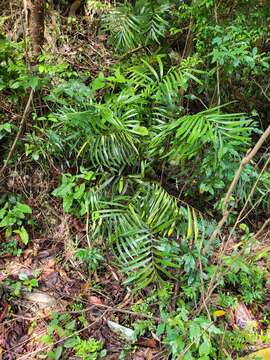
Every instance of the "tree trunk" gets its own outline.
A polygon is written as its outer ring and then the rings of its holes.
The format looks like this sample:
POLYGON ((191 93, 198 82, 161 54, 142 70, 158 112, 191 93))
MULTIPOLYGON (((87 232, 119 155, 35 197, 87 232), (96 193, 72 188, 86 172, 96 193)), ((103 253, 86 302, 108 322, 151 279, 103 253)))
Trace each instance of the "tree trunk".
POLYGON ((44 18, 45 0, 26 0, 26 5, 28 16, 28 22, 29 34, 31 38, 32 44, 32 48, 33 60, 36 60, 40 53, 44 42, 44 18))

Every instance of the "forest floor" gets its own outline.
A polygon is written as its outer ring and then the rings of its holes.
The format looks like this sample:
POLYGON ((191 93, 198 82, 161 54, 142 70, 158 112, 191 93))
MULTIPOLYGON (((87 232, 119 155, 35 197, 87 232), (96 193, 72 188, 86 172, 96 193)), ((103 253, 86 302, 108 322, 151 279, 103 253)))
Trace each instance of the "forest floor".
MULTIPOLYGON (((61 314, 70 314, 73 319, 77 319, 83 314, 86 324, 78 332, 85 338, 92 337, 102 341, 107 352, 106 359, 119 359, 119 355, 126 345, 126 340, 108 328, 108 319, 117 323, 131 323, 137 319, 151 319, 158 321, 154 316, 137 313, 132 310, 134 299, 131 293, 123 287, 121 274, 111 264, 110 259, 106 260, 107 265, 98 271, 99 275, 95 274, 94 287, 87 271, 80 263, 74 263, 72 259, 75 251, 75 245, 71 239, 76 238, 85 237, 85 229, 77 220, 62 213, 60 208, 49 208, 37 202, 33 204, 34 199, 29 199, 37 219, 45 218, 54 225, 47 225, 50 229, 49 233, 37 238, 33 232, 31 236, 31 245, 23 251, 22 256, 14 256, 6 254, 0 258, 0 281, 9 279, 10 285, 3 289, 0 318, 1 325, 0 340, 0 358, 21 360, 45 358, 40 354, 48 352, 50 345, 46 345, 39 339, 45 334, 52 319, 52 311, 61 314), (22 280, 27 279, 35 279, 39 282, 31 284, 22 280)), ((166 359, 164 349, 154 337, 146 338, 142 337, 138 341, 130 358, 135 360, 166 359)), ((61 345, 70 335, 66 335, 60 341, 61 345)), ((70 336, 74 336, 74 331, 70 336)))
MULTIPOLYGON (((123 278, 109 257, 102 263, 102 267, 90 277, 87 269, 82 262, 74 261, 74 257, 77 247, 76 243, 85 237, 85 226, 74 217, 63 213, 61 205, 49 195, 50 184, 44 180, 40 181, 41 172, 34 169, 31 178, 31 182, 35 182, 39 176, 39 186, 43 186, 45 190, 37 192, 29 185, 29 177, 15 177, 29 199, 27 203, 33 208, 33 215, 39 225, 30 234, 31 240, 28 247, 22 245, 23 251, 21 255, 12 255, 15 249, 11 247, 10 254, 6 253, 0 258, 0 282, 5 281, 1 296, 0 321, 0 358, 14 360, 43 359, 52 346, 62 345, 68 339, 78 334, 84 339, 93 338, 101 341, 106 352, 105 358, 109 360, 121 359, 122 350, 127 350, 127 359, 140 360, 149 360, 168 359, 166 349, 155 334, 150 332, 147 337, 139 337, 132 349, 127 347, 127 339, 118 331, 112 330, 109 321, 131 327, 135 320, 150 320, 160 324, 158 304, 151 305, 151 315, 134 310, 134 305, 142 304, 147 293, 147 289, 139 300, 123 286, 123 278), (63 324, 61 336, 55 337, 53 343, 46 344, 42 339, 55 319, 54 314, 60 315, 65 314, 69 316, 69 320, 75 320, 77 324, 76 330, 68 331, 63 324)), ((256 319, 243 303, 229 315, 228 328, 233 328, 249 321, 255 321, 259 330, 263 325, 263 315, 269 306, 269 298, 256 310, 256 319)), ((258 255, 267 252, 269 248, 270 233, 266 231, 261 237, 260 247, 255 249, 258 255)), ((240 239, 233 239, 228 246, 225 254, 229 255, 234 247, 240 243, 240 239)), ((264 348, 267 344, 257 342, 256 346, 249 347, 248 351, 264 348)), ((262 259, 257 262, 265 269, 268 265, 262 259)), ((70 359, 77 359, 75 355, 70 354, 70 359)), ((175 289, 175 299, 179 295, 175 289)), ((57 320, 60 327, 62 320, 57 320)), ((17 241, 21 243, 18 235, 17 241)))

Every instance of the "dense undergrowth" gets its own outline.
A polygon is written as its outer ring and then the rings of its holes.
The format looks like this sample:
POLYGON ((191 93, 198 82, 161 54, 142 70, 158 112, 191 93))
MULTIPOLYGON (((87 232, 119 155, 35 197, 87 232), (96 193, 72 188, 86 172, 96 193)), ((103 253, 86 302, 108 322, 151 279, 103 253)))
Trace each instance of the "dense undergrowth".
MULTIPOLYGON (((51 38, 61 33, 58 42, 46 44, 37 64, 32 66, 28 60, 29 39, 10 40, 6 35, 9 17, 1 17, 2 35, 0 39, 0 157, 3 165, 19 128, 20 118, 30 92, 34 92, 29 118, 1 180, 0 215, 1 256, 20 257, 35 244, 33 239, 49 234, 54 225, 50 225, 51 207, 63 218, 67 216, 80 224, 82 235, 79 240, 73 227, 70 231, 68 241, 75 241, 71 260, 80 267, 89 281, 92 291, 100 293, 98 278, 106 275, 106 264, 120 271, 123 288, 134 297, 129 311, 141 315, 144 320, 133 317, 120 318, 122 325, 135 329, 133 340, 117 355, 119 359, 134 358, 138 339, 142 336, 154 337, 161 352, 160 359, 233 359, 270 342, 268 298, 269 232, 257 233, 269 216, 270 199, 269 142, 264 144, 257 156, 246 165, 229 201, 230 211, 226 225, 214 239, 209 240, 223 214, 222 205, 228 189, 242 160, 269 124, 269 32, 270 5, 263 1, 251 1, 215 2, 211 0, 185 1, 127 1, 116 4, 105 1, 90 0, 81 6, 79 16, 60 20, 52 29, 53 3, 48 1, 46 23, 51 38), (94 54, 99 57, 92 69, 86 62, 88 29, 92 29, 92 41, 97 43, 94 54), (250 306, 258 320, 241 322, 235 313, 240 306, 250 306), (42 177, 37 185, 33 177, 37 168, 42 177), (46 210, 37 216, 39 207, 46 210), (79 33, 83 38, 72 38, 79 33), (65 54, 59 49, 67 49, 65 54)), ((88 339, 78 332, 89 324, 85 316, 75 317, 85 305, 79 300, 69 304, 70 314, 54 313, 43 340, 47 347, 45 352, 52 359, 66 358, 95 359, 108 357, 111 351, 98 339, 88 339)), ((38 286, 38 275, 5 280, 6 297, 13 303, 25 288, 29 291, 38 286)), ((54 8, 60 12, 66 6, 64 1, 54 8)))

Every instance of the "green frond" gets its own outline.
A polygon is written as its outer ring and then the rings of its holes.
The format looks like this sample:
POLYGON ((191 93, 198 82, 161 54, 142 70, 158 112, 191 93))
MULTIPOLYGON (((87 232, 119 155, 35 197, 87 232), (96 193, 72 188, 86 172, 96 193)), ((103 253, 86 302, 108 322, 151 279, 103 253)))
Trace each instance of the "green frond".
POLYGON ((131 13, 131 9, 127 6, 123 6, 114 9, 107 14, 103 17, 103 29, 111 33, 112 42, 118 50, 124 51, 137 46, 140 40, 140 35, 141 31, 139 18, 135 15, 131 13))
POLYGON ((137 118, 138 114, 136 110, 132 108, 111 110, 108 106, 97 105, 89 110, 79 112, 74 110, 73 112, 66 112, 60 115, 60 121, 52 129, 47 132, 51 142, 58 144, 60 148, 68 148, 68 158, 74 156, 78 159, 95 167, 108 168, 114 171, 125 165, 131 165, 135 163, 139 156, 138 150, 140 142, 140 137, 148 134, 147 129, 141 126, 137 118))
POLYGON ((106 167, 111 170, 116 169, 124 165, 132 165, 136 160, 139 154, 136 147, 137 141, 134 137, 127 132, 113 132, 113 133, 101 135, 91 136, 87 141, 83 143, 78 153, 77 157, 88 157, 91 161, 92 165, 96 167, 97 166, 106 167))
POLYGON ((119 51, 126 51, 141 44, 148 45, 152 43, 156 43, 159 44, 161 40, 165 37, 170 24, 167 19, 171 6, 168 1, 160 5, 146 0, 142 5, 137 4, 133 7, 127 3, 125 5, 116 7, 103 16, 102 24, 103 30, 110 33, 112 43, 119 51))
POLYGON ((152 96, 158 103, 163 103, 165 98, 170 102, 172 102, 171 98, 178 95, 179 88, 186 90, 190 81, 192 81, 201 84, 201 81, 198 76, 204 72, 195 68, 198 64, 198 60, 192 57, 188 59, 183 60, 180 65, 171 67, 165 72, 164 69, 163 60, 164 56, 158 55, 159 56, 154 56, 147 59, 143 59, 141 64, 133 66, 128 69, 129 80, 134 84, 135 90, 142 93, 145 96, 152 96))
POLYGON ((97 211, 93 216, 97 219, 96 223, 95 234, 102 232, 103 236, 109 237, 115 244, 115 250, 116 258, 122 269, 127 276, 126 284, 132 285, 136 289, 140 289, 152 283, 159 283, 171 278, 175 278, 175 269, 178 269, 180 265, 180 246, 181 239, 192 242, 199 242, 199 233, 196 214, 193 210, 179 206, 176 199, 165 191, 160 185, 144 183, 138 190, 135 197, 129 199, 128 206, 126 202, 128 198, 124 197, 110 203, 103 203, 103 208, 97 211))
POLYGON ((146 30, 147 37, 146 38, 146 44, 147 44, 152 41, 157 42, 155 43, 160 43, 160 38, 164 38, 168 27, 168 22, 162 17, 158 14, 154 13, 151 17, 147 23, 146 30))
POLYGON ((252 120, 248 119, 242 113, 238 114, 225 114, 220 112, 218 108, 214 108, 192 115, 187 115, 171 122, 167 124, 161 124, 155 128, 156 135, 152 138, 150 146, 150 155, 163 153, 163 157, 177 158, 178 161, 191 158, 205 145, 210 145, 217 150, 217 155, 222 156, 224 144, 228 143, 233 144, 240 150, 249 145, 251 138, 251 133, 253 129, 252 120), (165 143, 168 148, 168 138, 170 145, 170 150, 165 153, 165 143))
POLYGON ((202 84, 201 80, 195 75, 198 75, 203 73, 203 72, 199 70, 190 68, 186 68, 182 65, 180 65, 178 66, 171 67, 166 75, 162 80, 162 82, 160 85, 160 90, 163 94, 164 96, 168 91, 171 95, 172 94, 177 92, 179 88, 182 88, 186 90, 189 81, 192 80, 198 84, 202 84))
POLYGON ((144 41, 146 45, 150 43, 155 43, 159 44, 160 42, 166 35, 169 25, 167 18, 171 5, 167 2, 163 2, 162 4, 158 4, 158 2, 146 1, 142 10, 141 13, 143 20, 143 27, 144 31, 145 39, 144 41))

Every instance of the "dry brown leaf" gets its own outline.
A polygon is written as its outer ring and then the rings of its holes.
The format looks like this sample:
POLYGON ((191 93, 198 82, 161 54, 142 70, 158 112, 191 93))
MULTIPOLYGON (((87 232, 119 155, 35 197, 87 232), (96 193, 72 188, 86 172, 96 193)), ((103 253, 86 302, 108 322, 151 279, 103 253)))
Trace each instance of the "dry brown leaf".
POLYGON ((107 35, 98 35, 97 38, 99 41, 104 42, 107 40, 107 35))
POLYGON ((258 329, 259 327, 259 325, 252 313, 248 309, 245 304, 241 303, 240 302, 235 310, 235 322, 238 327, 242 329, 258 329))
POLYGON ((83 224, 83 222, 76 219, 72 219, 72 224, 76 231, 79 232, 85 232, 86 230, 85 224, 83 224))
POLYGON ((55 258, 50 258, 46 263, 46 270, 47 268, 51 268, 55 269, 56 263, 56 262, 55 258))
POLYGON ((2 305, 1 303, 2 311, 0 313, 0 322, 2 322, 5 318, 8 312, 8 307, 9 307, 7 303, 3 303, 2 305))
POLYGON ((148 348, 141 350, 141 349, 135 353, 131 359, 134 360, 152 360, 153 358, 153 350, 149 348, 148 348))
POLYGON ((89 296, 88 299, 88 303, 92 305, 98 306, 103 305, 103 303, 101 299, 95 296, 89 296))
POLYGON ((152 339, 144 338, 142 338, 138 340, 137 344, 141 346, 143 346, 149 348, 155 348, 157 347, 157 343, 156 340, 152 339))
POLYGON ((86 282, 82 284, 80 288, 81 290, 81 292, 83 295, 86 294, 90 291, 91 287, 91 283, 88 281, 86 281, 86 282))
POLYGON ((42 274, 40 278, 41 280, 45 280, 55 272, 56 262, 57 261, 53 258, 51 258, 44 264, 44 268, 42 274))

